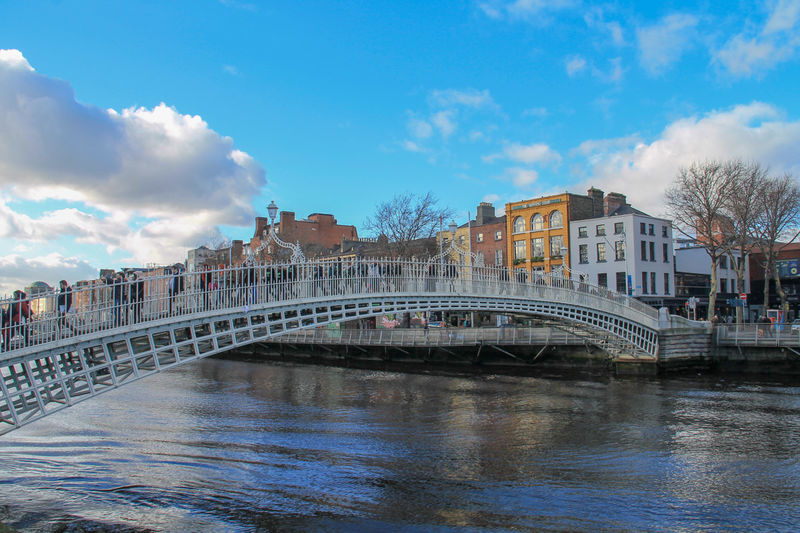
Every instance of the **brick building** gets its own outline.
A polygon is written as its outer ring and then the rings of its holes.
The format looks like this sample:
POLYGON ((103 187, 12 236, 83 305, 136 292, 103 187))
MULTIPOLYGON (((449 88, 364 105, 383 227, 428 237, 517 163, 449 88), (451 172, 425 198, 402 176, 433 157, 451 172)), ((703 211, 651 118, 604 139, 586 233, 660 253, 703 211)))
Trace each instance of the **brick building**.
MULTIPOLYGON (((604 216, 604 202, 603 191, 591 188, 586 196, 564 193, 515 202, 506 204, 506 250, 509 264, 518 270, 547 273, 560 266, 570 266, 569 249, 569 221, 604 216)), ((612 203, 616 201, 615 196, 609 195, 612 203)), ((613 210, 613 205, 607 208, 613 210)))
POLYGON ((481 202, 478 206, 475 219, 471 226, 471 248, 474 253, 483 259, 484 265, 495 267, 508 267, 508 258, 506 242, 506 215, 499 217, 495 216, 495 208, 491 203, 481 202))
MULTIPOLYGON (((340 225, 332 214, 313 213, 306 219, 297 219, 294 212, 286 211, 281 211, 275 230, 281 240, 294 244, 299 242, 304 254, 309 258, 327 255, 333 250, 338 249, 344 240, 358 240, 356 227, 352 225, 340 225)), ((269 220, 264 217, 257 217, 254 235, 248 244, 244 244, 245 254, 248 248, 253 251, 257 250, 265 240, 270 229, 269 220)), ((271 258, 278 261, 287 259, 292 254, 289 250, 272 245, 258 253, 256 260, 271 258)))

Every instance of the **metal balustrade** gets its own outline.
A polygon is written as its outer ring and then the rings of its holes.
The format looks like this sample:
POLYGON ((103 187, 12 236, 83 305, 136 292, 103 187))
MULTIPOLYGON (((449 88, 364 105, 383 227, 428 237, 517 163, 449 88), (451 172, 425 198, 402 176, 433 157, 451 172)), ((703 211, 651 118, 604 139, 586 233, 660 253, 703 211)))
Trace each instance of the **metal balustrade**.
POLYGON ((430 261, 363 258, 351 261, 310 261, 297 264, 254 265, 171 275, 139 274, 141 279, 113 282, 98 280, 73 288, 71 309, 65 313, 58 312, 59 293, 52 292, 0 302, 0 434, 92 396, 178 364, 297 331, 357 319, 391 314, 450 310, 524 314, 555 318, 613 335, 632 350, 654 357, 657 353, 659 318, 657 310, 626 296, 557 275, 532 275, 489 267, 473 267, 430 261))

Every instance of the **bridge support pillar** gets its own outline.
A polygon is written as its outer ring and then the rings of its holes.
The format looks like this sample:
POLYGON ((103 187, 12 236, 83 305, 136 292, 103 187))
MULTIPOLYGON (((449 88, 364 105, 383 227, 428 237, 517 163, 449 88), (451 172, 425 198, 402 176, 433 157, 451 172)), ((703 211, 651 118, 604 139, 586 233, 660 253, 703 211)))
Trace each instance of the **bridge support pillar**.
POLYGON ((705 368, 711 365, 712 335, 710 329, 688 328, 675 328, 659 331, 659 338, 658 365, 660 369, 666 371, 693 368, 705 368))

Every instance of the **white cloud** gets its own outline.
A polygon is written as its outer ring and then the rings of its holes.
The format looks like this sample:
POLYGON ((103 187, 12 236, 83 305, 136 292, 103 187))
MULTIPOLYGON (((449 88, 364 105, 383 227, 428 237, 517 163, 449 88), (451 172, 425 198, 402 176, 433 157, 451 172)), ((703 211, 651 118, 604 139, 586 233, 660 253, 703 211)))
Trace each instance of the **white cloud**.
POLYGON ((506 17, 513 19, 523 19, 535 22, 540 22, 540 17, 544 14, 551 11, 556 11, 575 7, 579 4, 578 0, 515 0, 510 2, 502 0, 492 0, 479 4, 479 8, 489 17, 495 19, 500 19, 506 17))
POLYGON ((445 90, 436 90, 432 91, 430 98, 433 104, 440 107, 451 107, 460 106, 479 109, 493 109, 498 107, 492 98, 488 90, 465 89, 467 90, 447 89, 445 90))
POLYGON ((800 172, 800 153, 795 149, 800 143, 800 121, 784 121, 779 110, 766 104, 756 102, 748 105, 740 105, 728 110, 711 112, 701 117, 691 117, 678 120, 667 126, 658 139, 651 142, 635 142, 633 137, 584 142, 577 150, 586 156, 591 175, 583 186, 594 185, 604 190, 626 193, 633 206, 655 215, 663 214, 663 192, 672 182, 679 168, 693 162, 714 159, 724 160, 735 158, 757 161, 768 166, 773 173, 792 172, 796 175, 800 172))
POLYGON ((678 61, 686 49, 690 47, 696 37, 696 27, 700 21, 697 17, 687 14, 673 14, 665 17, 656 25, 637 29, 637 38, 639 46, 641 66, 652 75, 659 75, 674 63, 678 61))
POLYGON ((232 139, 211 131, 201 117, 181 114, 163 103, 152 109, 132 108, 120 111, 103 110, 76 102, 72 88, 66 83, 20 67, 20 59, 6 52, 0 60, 0 186, 21 198, 64 197, 107 211, 123 210, 149 217, 169 217, 201 211, 209 214, 210 223, 240 225, 251 223, 254 213, 250 201, 266 183, 263 169, 249 155, 234 149, 232 139))
POLYGON ((800 18, 800 0, 778 0, 775 4, 775 6, 763 30, 763 34, 768 35, 781 32, 788 31, 794 28, 800 18))
POLYGON ((518 188, 527 188, 535 182, 538 178, 538 174, 536 170, 526 168, 514 167, 506 170, 506 173, 510 178, 513 185, 518 188))
POLYGON ((566 59, 566 69, 568 76, 573 77, 578 73, 584 70, 586 66, 586 60, 580 56, 572 56, 566 59))
POLYGON ((227 73, 235 76, 239 74, 238 68, 236 66, 232 65, 223 65, 223 71, 227 73))
POLYGON ((517 143, 510 143, 505 146, 502 153, 497 153, 482 157, 484 161, 490 163, 500 159, 505 159, 519 163, 532 164, 556 164, 561 161, 561 157, 559 153, 546 144, 540 143, 533 143, 529 145, 524 145, 517 143))
MULTIPOLYGON (((219 234, 219 225, 250 225, 255 214, 251 201, 267 183, 263 169, 250 155, 234 147, 233 140, 210 129, 200 116, 185 115, 162 103, 152 109, 130 108, 119 111, 101 109, 77 102, 69 83, 37 73, 18 50, 0 50, 0 188, 4 193, 0 206, 0 235, 16 246, 29 242, 49 243, 61 238, 73 239, 77 243, 103 246, 109 252, 127 254, 127 260, 140 264, 152 262, 173 262, 185 258, 186 249, 197 246, 205 236, 219 234), (58 199, 66 201, 69 207, 45 213, 35 218, 12 208, 10 200, 37 200, 58 199)), ((59 275, 70 280, 75 276, 59 275)))
MULTIPOLYGON (((747 77, 758 76, 771 69, 779 63, 792 59, 800 46, 800 39, 796 29, 800 15, 800 0, 778 0, 772 3, 773 7, 765 24, 760 32, 754 32, 751 28, 730 38, 723 46, 713 52, 713 61, 723 67, 732 75, 738 77, 747 77)), ((754 26, 749 20, 747 26, 754 26)))
POLYGON ((549 113, 546 107, 536 107, 534 108, 530 108, 523 111, 522 116, 526 116, 543 117, 547 116, 549 113))
POLYGON ((454 119, 455 113, 452 111, 441 111, 436 113, 431 117, 431 121, 435 127, 439 130, 440 134, 445 138, 452 134, 456 129, 456 125, 454 119))
POLYGON ((429 122, 412 116, 407 123, 407 128, 411 135, 418 139, 427 139, 433 134, 433 128, 429 122))
POLYGON ((22 289, 34 281, 43 281, 54 287, 61 278, 69 281, 91 279, 97 278, 99 270, 82 259, 75 257, 65 257, 55 252, 44 256, 26 257, 15 254, 0 257, 0 296, 5 294, 10 295, 14 290, 22 289))

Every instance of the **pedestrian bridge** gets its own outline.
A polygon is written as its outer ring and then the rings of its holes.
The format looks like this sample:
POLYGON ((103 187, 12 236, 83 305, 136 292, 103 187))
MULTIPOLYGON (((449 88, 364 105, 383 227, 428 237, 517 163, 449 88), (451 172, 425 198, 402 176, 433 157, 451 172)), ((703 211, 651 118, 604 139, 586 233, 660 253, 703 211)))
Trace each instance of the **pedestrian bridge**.
POLYGON ((537 276, 495 268, 458 266, 437 261, 406 261, 362 258, 348 262, 310 261, 297 264, 249 265, 245 267, 172 274, 140 272, 137 279, 84 282, 73 289, 71 309, 59 313, 57 292, 0 302, 4 312, 0 321, 2 344, 0 355, 0 434, 103 392, 173 366, 293 332, 365 318, 448 311, 526 315, 558 320, 597 334, 598 344, 612 336, 618 342, 609 350, 644 359, 656 359, 659 349, 659 331, 674 325, 678 317, 669 317, 634 299, 557 274, 537 276))

